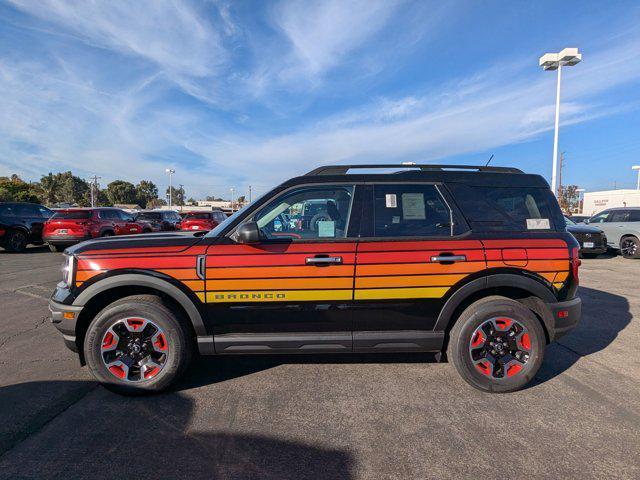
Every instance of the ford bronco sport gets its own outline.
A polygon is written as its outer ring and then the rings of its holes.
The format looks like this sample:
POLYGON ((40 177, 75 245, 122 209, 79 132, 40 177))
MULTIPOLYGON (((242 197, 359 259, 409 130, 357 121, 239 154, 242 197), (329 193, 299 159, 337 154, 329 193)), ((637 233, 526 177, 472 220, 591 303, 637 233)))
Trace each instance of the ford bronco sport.
POLYGON ((163 233, 87 241, 66 250, 64 275, 50 301, 53 322, 99 381, 121 394, 160 390, 172 384, 186 368, 193 353, 208 354, 367 352, 434 352, 451 360, 464 380, 478 389, 490 392, 515 391, 531 381, 542 363, 545 346, 573 328, 579 320, 581 304, 578 296, 578 243, 565 229, 565 220, 544 178, 511 168, 414 165, 327 166, 285 182, 208 232, 163 233))

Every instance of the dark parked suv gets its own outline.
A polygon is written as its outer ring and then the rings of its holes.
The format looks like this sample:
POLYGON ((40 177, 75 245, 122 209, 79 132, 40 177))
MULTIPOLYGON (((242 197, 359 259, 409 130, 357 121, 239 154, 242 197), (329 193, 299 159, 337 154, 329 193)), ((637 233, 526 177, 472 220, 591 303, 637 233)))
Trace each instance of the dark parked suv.
POLYGON ((142 223, 144 223, 147 228, 152 231, 171 231, 180 230, 182 217, 178 213, 172 210, 143 210, 137 214, 136 219, 142 223))
POLYGON ((99 381, 118 392, 133 393, 166 389, 185 369, 196 349, 202 354, 386 352, 435 352, 453 362, 464 381, 487 393, 519 390, 534 377, 543 360, 546 345, 570 331, 579 320, 581 305, 578 296, 578 242, 565 229, 565 221, 545 179, 510 168, 418 165, 326 166, 281 184, 210 231, 96 240, 67 249, 64 277, 51 298, 52 321, 99 381), (353 173, 357 168, 401 170, 395 173, 353 173), (316 221, 297 221, 319 205, 316 221))
POLYGON ((52 211, 42 205, 29 203, 20 203, 0 202, 0 247, 12 252, 21 252, 25 250, 28 244, 34 244, 38 245, 43 243, 42 235, 44 223, 53 215, 52 211))

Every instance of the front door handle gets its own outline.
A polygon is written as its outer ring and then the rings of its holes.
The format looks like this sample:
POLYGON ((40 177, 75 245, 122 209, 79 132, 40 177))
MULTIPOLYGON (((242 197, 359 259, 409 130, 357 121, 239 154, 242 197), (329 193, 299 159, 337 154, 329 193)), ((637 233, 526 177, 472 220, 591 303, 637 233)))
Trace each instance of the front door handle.
POLYGON ((441 255, 431 256, 430 261, 433 263, 465 262, 467 260, 465 255, 440 254, 441 255))
POLYGON ((315 265, 320 266, 338 264, 342 264, 342 257, 338 256, 336 257, 326 256, 307 257, 305 261, 307 265, 315 265))

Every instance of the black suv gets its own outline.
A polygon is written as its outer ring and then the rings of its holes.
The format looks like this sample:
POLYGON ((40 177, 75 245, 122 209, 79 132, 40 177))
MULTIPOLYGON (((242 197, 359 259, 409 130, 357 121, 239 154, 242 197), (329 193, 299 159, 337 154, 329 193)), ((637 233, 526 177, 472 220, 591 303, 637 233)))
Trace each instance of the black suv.
POLYGON ((44 223, 52 216, 54 212, 39 204, 0 202, 0 247, 12 252, 21 252, 25 250, 28 244, 34 244, 39 245, 43 243, 42 234, 44 223))
POLYGON ((97 379, 115 391, 130 393, 165 389, 185 370, 195 349, 204 354, 369 352, 433 352, 446 355, 466 381, 482 391, 503 392, 519 389, 532 379, 542 363, 546 344, 569 332, 579 320, 581 303, 578 297, 578 242, 566 231, 565 220, 545 179, 510 168, 419 165, 325 166, 281 184, 207 233, 159 234, 89 241, 68 249, 64 277, 50 300, 51 317, 69 347, 78 352, 97 379), (393 173, 349 173, 359 168, 401 170, 393 173))
POLYGON ((135 217, 136 221, 144 224, 144 228, 146 232, 171 231, 180 230, 182 217, 176 212, 172 210, 142 210, 135 217))

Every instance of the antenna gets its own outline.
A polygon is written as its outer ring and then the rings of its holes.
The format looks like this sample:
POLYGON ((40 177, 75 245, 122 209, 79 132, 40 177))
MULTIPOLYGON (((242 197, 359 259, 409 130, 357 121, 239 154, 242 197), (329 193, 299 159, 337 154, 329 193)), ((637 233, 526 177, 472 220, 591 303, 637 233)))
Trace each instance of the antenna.
POLYGON ((487 162, 486 162, 485 166, 488 166, 491 161, 494 157, 494 155, 493 153, 487 162))

